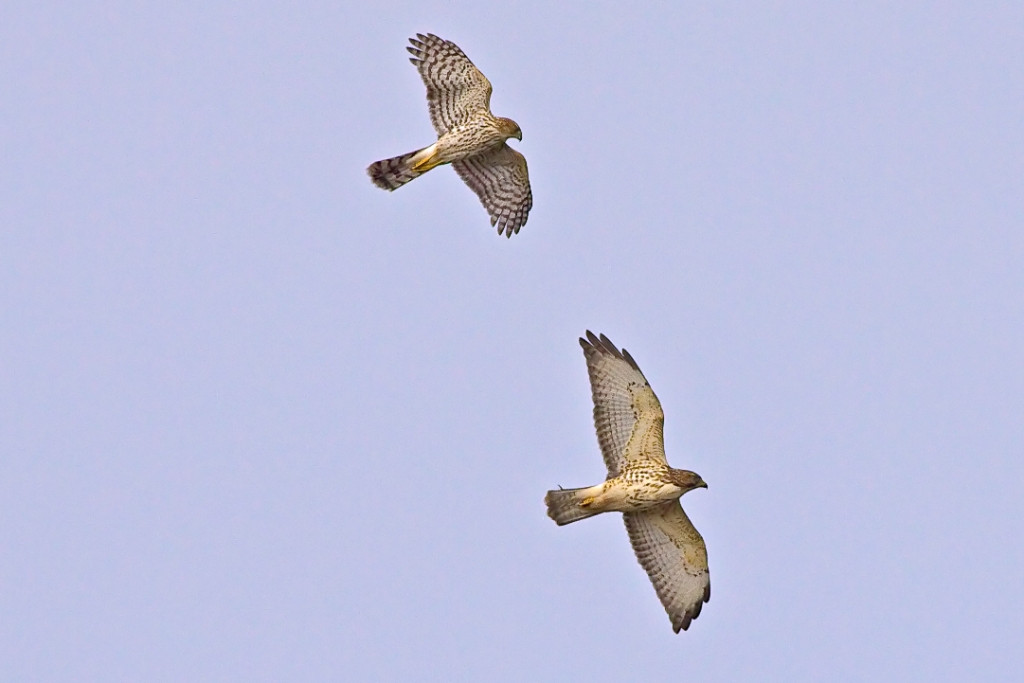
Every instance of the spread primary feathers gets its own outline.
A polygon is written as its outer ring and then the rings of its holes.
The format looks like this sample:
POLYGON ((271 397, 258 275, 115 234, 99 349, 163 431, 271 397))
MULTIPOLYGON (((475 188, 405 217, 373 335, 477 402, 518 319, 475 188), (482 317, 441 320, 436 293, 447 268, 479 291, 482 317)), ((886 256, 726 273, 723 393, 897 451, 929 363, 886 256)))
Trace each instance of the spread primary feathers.
POLYGON ((664 453, 663 432, 664 416, 660 403, 634 359, 625 349, 619 350, 604 334, 599 337, 587 330, 587 339, 579 339, 586 358, 593 396, 595 425, 608 476, 602 484, 585 488, 551 490, 545 497, 549 516, 560 526, 606 512, 621 512, 637 559, 646 571, 671 621, 674 631, 686 630, 711 597, 706 547, 703 539, 684 512, 678 499, 689 490, 708 487, 697 473, 669 467, 664 453))
POLYGON ((438 136, 437 142, 421 150, 372 163, 367 170, 373 183, 383 189, 394 190, 439 165, 451 163, 460 177, 477 195, 490 216, 492 226, 509 237, 526 223, 533 202, 525 157, 504 142, 510 138, 522 139, 521 129, 513 120, 493 116, 489 109, 492 85, 455 44, 431 34, 417 34, 407 49, 413 56, 410 60, 417 68, 426 87, 430 117, 438 136))

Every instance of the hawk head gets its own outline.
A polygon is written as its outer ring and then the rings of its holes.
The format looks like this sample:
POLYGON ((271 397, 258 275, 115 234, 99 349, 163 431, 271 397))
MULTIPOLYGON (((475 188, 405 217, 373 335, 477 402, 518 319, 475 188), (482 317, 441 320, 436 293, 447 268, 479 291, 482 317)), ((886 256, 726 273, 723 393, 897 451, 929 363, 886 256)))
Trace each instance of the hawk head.
POLYGON ((498 121, 501 133, 506 139, 511 138, 515 138, 520 141, 522 141, 522 132, 518 124, 511 119, 503 118, 499 118, 498 121))
POLYGON ((682 489, 683 493, 699 488, 708 488, 706 482, 697 474, 691 471, 679 469, 670 468, 669 473, 669 478, 671 482, 682 489))

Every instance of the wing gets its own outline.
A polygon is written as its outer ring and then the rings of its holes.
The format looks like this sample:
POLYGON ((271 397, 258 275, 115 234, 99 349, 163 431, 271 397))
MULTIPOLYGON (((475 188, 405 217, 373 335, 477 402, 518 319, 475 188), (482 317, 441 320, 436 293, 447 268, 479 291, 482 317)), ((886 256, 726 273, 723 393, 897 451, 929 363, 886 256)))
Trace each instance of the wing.
POLYGON ((426 87, 429 111, 432 123, 438 135, 442 135, 477 112, 488 111, 492 88, 490 82, 473 64, 457 45, 431 34, 417 34, 417 38, 409 39, 412 46, 406 48, 413 56, 410 60, 417 68, 426 87))
POLYGON ((599 338, 588 330, 586 339, 581 338, 580 342, 586 358, 593 396, 595 426, 609 477, 617 477, 626 461, 651 460, 667 465, 664 453, 663 436, 664 415, 659 401, 634 360, 626 350, 619 351, 603 334, 599 338))
POLYGON ((690 521, 677 500, 640 512, 631 512, 622 514, 632 546, 639 561, 647 573, 671 621, 674 632, 688 629, 691 621, 699 616, 703 605, 710 601, 710 583, 706 547, 703 539, 690 521))
POLYGON ((490 216, 492 226, 496 225, 500 236, 504 231, 507 237, 518 232, 527 221, 533 202, 526 160, 522 154, 503 143, 494 150, 453 162, 452 166, 463 180, 477 195, 490 216))

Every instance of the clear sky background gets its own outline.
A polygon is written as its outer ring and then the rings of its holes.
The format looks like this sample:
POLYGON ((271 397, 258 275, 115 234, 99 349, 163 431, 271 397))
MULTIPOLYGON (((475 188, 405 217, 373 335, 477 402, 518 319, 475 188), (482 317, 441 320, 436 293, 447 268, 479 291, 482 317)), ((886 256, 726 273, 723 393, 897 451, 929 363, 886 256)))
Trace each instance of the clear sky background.
POLYGON ((1024 671, 1024 6, 1019 2, 390 2, 4 2, 0 19, 0 679, 13 682, 398 681, 1022 681, 1024 671), (682 500, 709 545, 713 598, 687 632, 675 636, 615 514, 557 529, 541 503, 547 488, 595 484, 603 478, 579 336, 589 327, 632 351, 664 405, 669 462, 699 472, 711 486, 682 500), (520 123, 536 201, 528 225, 510 240, 497 236, 474 195, 445 167, 390 195, 373 187, 363 171, 370 162, 432 143, 422 84, 403 47, 414 32, 433 32, 458 43, 494 84, 493 110, 520 123))

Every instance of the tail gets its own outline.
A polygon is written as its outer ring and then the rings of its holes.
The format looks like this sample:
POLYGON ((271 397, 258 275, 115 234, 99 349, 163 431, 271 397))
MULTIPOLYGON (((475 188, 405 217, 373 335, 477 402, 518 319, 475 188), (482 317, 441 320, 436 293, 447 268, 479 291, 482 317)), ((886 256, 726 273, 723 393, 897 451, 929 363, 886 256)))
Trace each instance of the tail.
POLYGON ((545 497, 545 502, 548 508, 547 515, 560 526, 564 525, 599 514, 599 511, 594 511, 581 507, 579 503, 587 497, 586 488, 579 488, 575 489, 562 489, 548 491, 545 497))
POLYGON ((375 186, 392 191, 438 165, 436 158, 436 144, 420 150, 396 157, 374 162, 366 170, 375 186))

